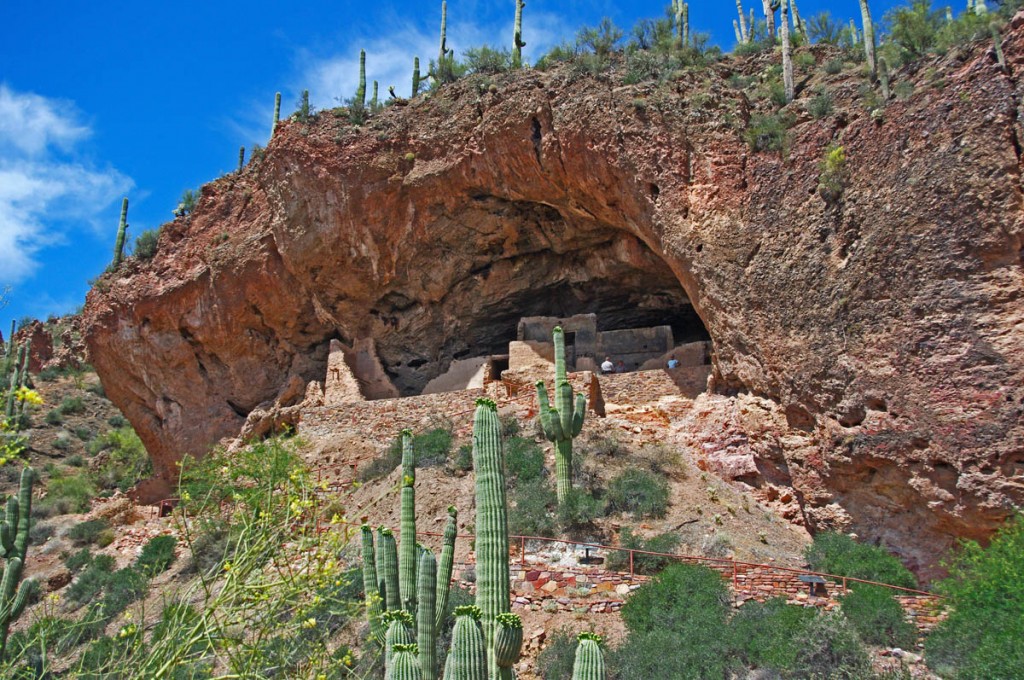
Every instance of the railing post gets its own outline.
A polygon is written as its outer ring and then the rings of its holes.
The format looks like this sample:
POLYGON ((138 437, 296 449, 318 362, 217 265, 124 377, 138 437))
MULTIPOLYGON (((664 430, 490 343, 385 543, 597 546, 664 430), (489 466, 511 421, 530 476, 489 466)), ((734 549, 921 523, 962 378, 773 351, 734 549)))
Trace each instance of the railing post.
POLYGON ((631 548, 629 551, 629 560, 630 574, 631 580, 634 576, 634 552, 631 548))
POLYGON ((732 585, 735 592, 737 585, 737 563, 734 557, 732 560, 732 585))
POLYGON ((525 536, 520 536, 521 542, 521 566, 525 566, 526 562, 525 561, 525 536))
POLYGON ((848 591, 847 583, 847 579, 844 575, 843 580, 843 586, 844 594, 849 592, 848 591))

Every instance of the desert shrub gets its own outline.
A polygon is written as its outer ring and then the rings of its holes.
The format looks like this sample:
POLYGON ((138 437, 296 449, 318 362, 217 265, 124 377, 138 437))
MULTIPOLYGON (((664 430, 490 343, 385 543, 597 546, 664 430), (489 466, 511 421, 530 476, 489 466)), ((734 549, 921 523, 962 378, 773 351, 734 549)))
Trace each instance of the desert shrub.
POLYGON ((558 504, 554 490, 546 480, 538 478, 533 480, 519 484, 511 495, 512 510, 509 514, 509 529, 511 534, 546 537, 554 537, 558 528, 554 514, 549 510, 558 504))
POLYGON ((599 457, 613 457, 623 453, 623 446, 620 440, 614 435, 609 435, 605 436, 597 436, 591 437, 586 441, 585 446, 587 453, 599 457))
POLYGON ((576 536, 592 528, 592 524, 595 519, 603 516, 603 502, 595 497, 585 489, 572 487, 556 510, 556 516, 560 530, 572 536, 576 536))
POLYGON ((591 52, 602 59, 607 59, 615 49, 624 34, 622 30, 615 25, 610 18, 604 17, 597 27, 584 26, 578 31, 576 39, 578 47, 591 52))
POLYGON ((769 115, 763 115, 759 114, 752 116, 749 126, 744 133, 744 138, 753 151, 773 151, 784 152, 787 144, 788 128, 793 124, 793 119, 785 113, 769 115))
POLYGON ((734 661, 744 668, 763 668, 783 672, 791 671, 795 666, 800 651, 797 640, 815 615, 815 609, 787 605, 785 598, 779 597, 764 602, 748 601, 739 609, 730 621, 729 630, 734 661))
POLYGON ((724 677, 727 655, 727 636, 723 635, 729 608, 729 599, 725 584, 717 572, 701 566, 676 564, 670 566, 634 593, 622 608, 622 616, 629 632, 625 641, 611 656, 612 665, 618 668, 619 677, 625 680, 649 680, 653 678, 720 678, 724 677))
POLYGON ((508 48, 495 49, 485 45, 478 48, 470 48, 464 52, 464 63, 468 73, 495 74, 507 71, 512 67, 512 55, 508 48))
POLYGON ((67 590, 67 597, 70 602, 79 605, 85 605, 96 599, 110 580, 115 564, 114 559, 107 555, 95 555, 88 561, 83 570, 67 590))
POLYGON ((157 252, 159 235, 159 230, 153 229, 143 231, 136 239, 133 251, 133 255, 138 258, 144 260, 148 260, 153 258, 157 252))
POLYGON ((89 520, 78 523, 69 530, 67 536, 77 546, 93 544, 101 533, 110 527, 109 523, 106 519, 102 519, 89 520))
MULTIPOLYGON (((426 432, 414 435, 412 439, 412 445, 417 467, 430 467, 444 465, 451 450, 453 439, 451 427, 434 427, 426 432)), ((359 471, 359 478, 362 482, 380 478, 389 474, 401 464, 402 454, 402 438, 400 434, 389 445, 385 453, 373 460, 359 471)))
POLYGON ((105 593, 102 602, 102 612, 106 617, 111 618, 121 613, 132 603, 144 597, 148 589, 148 577, 141 571, 133 566, 112 573, 104 587, 105 593))
POLYGON ((220 571, 237 543, 237 533, 231 531, 228 525, 219 521, 208 521, 203 523, 192 537, 189 547, 189 559, 182 570, 184 574, 194 574, 209 575, 220 571))
POLYGON ((505 462, 510 480, 516 483, 527 482, 539 478, 543 472, 545 457, 543 449, 535 442, 529 439, 518 437, 512 437, 506 440, 505 462))
POLYGON ((793 668, 793 677, 804 678, 828 678, 858 680, 871 677, 871 666, 868 654, 856 632, 840 612, 816 612, 815 616, 810 620, 795 640, 798 651, 793 668))
POLYGON ((798 52, 793 59, 794 65, 798 68, 806 70, 810 69, 816 66, 817 62, 812 52, 798 52))
POLYGON ((996 533, 988 547, 984 548, 972 541, 965 542, 946 565, 950 576, 937 584, 937 589, 948 597, 950 615, 932 633, 926 641, 926 658, 929 665, 945 677, 972 679, 1017 677, 1024 666, 1024 580, 1020 577, 1024 569, 1024 518, 1017 516, 996 533))
POLYGON ((665 515, 668 504, 669 490, 667 480, 651 472, 636 468, 629 468, 617 476, 610 482, 607 493, 608 511, 613 512, 629 512, 640 518, 659 518, 665 515))
POLYGON ((29 537, 31 545, 40 545, 45 542, 55 534, 55 527, 51 524, 43 522, 33 522, 29 532, 29 537))
POLYGON ((832 96, 825 87, 821 86, 817 91, 814 97, 808 102, 807 109, 813 118, 818 119, 823 119, 832 113, 834 108, 832 96))
POLYGON ((73 573, 77 572, 88 565, 92 560, 92 555, 89 547, 84 547, 78 551, 67 556, 63 561, 68 570, 73 573))
POLYGON ((834 58, 826 61, 824 68, 825 72, 830 75, 835 75, 841 73, 844 67, 844 61, 840 58, 834 58))
POLYGON ((945 22, 940 12, 931 10, 931 3, 927 0, 912 0, 909 6, 896 7, 885 14, 890 27, 889 42, 896 47, 900 60, 905 63, 924 56, 934 49, 938 41, 939 32, 945 22))
POLYGON ((49 411, 45 417, 44 420, 47 424, 55 426, 61 425, 64 421, 63 415, 59 408, 49 411))
POLYGON ((175 549, 177 540, 174 536, 162 535, 153 538, 147 542, 137 560, 136 565, 143 573, 151 577, 155 576, 168 569, 175 559, 175 549))
POLYGON ((129 425, 106 433, 90 442, 88 452, 93 455, 102 452, 107 454, 95 472, 95 479, 100 487, 106 489, 118 488, 123 491, 127 491, 141 479, 151 473, 151 462, 139 437, 129 425))
POLYGON ((562 44, 556 45, 538 60, 534 67, 539 70, 545 71, 560 63, 572 62, 578 52, 575 46, 567 42, 563 42, 562 44))
POLYGON ((129 423, 127 419, 122 415, 120 414, 116 414, 108 418, 107 422, 111 427, 118 428, 126 427, 129 423))
MULTIPOLYGON (((620 535, 620 545, 624 548, 659 553, 674 554, 681 542, 680 536, 673 532, 668 532, 646 539, 634 533, 630 527, 624 527, 620 535)), ((657 573, 676 561, 670 557, 635 553, 633 567, 635 572, 641 574, 652 574, 657 573)), ((610 552, 607 559, 607 565, 610 570, 617 571, 629 571, 629 553, 623 550, 610 552)))
POLYGON ((78 454, 74 454, 66 459, 66 464, 71 467, 81 468, 85 466, 85 461, 83 457, 78 454))
POLYGON ((917 588, 917 581, 913 574, 896 558, 881 548, 859 543, 847 535, 831 532, 823 532, 815 536, 813 543, 806 549, 805 556, 814 571, 889 584, 909 588, 917 588))
POLYGON ((64 398, 58 408, 61 414, 66 415, 71 415, 84 413, 86 408, 82 397, 74 396, 75 397, 69 396, 64 398))
POLYGON ((822 43, 836 45, 846 36, 846 28, 843 22, 833 19, 829 11, 824 11, 807 18, 807 30, 811 41, 817 43, 822 43))
POLYGON ((78 470, 72 472, 66 469, 59 469, 54 472, 48 481, 46 487, 47 492, 45 498, 40 501, 38 505, 44 513, 55 514, 81 513, 87 511, 91 500, 96 494, 96 490, 92 482, 84 471, 78 470))
POLYGON ((54 449, 61 451, 68 451, 73 446, 73 442, 70 436, 67 432, 60 432, 53 441, 51 445, 54 449))
POLYGON ((855 584, 850 593, 842 598, 841 606, 843 614, 865 643, 880 646, 910 648, 916 643, 916 628, 907 620, 903 609, 893 596, 892 591, 881 587, 864 584, 855 584))
POLYGON ((101 382, 93 383, 85 387, 86 391, 95 395, 102 398, 106 398, 105 390, 101 382))
POLYGON ((577 642, 577 634, 572 632, 565 628, 560 628, 552 633, 547 639, 543 651, 538 655, 537 664, 539 673, 544 680, 572 680, 577 642))
POLYGON ((381 478, 389 474, 401 464, 401 450, 400 445, 396 453, 391 446, 384 453, 360 468, 358 474, 359 481, 364 482, 381 478))
POLYGON ((472 444, 463 444, 457 451, 452 462, 452 469, 459 471, 467 471, 472 470, 473 465, 472 454, 472 444))
POLYGON ((84 442, 88 442, 96 435, 89 427, 83 426, 79 426, 72 429, 75 435, 75 436, 84 442))

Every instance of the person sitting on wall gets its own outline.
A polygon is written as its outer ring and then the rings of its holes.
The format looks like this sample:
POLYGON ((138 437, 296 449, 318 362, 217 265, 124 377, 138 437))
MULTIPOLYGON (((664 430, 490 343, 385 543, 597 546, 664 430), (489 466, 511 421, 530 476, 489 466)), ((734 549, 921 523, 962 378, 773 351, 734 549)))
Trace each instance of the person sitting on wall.
POLYGON ((678 368, 679 362, 674 354, 672 355, 667 362, 667 368, 672 369, 678 368))
POLYGON ((616 373, 626 373, 626 367, 623 360, 619 360, 616 365, 615 370, 616 373))
POLYGON ((614 365, 611 360, 610 357, 606 357, 601 365, 601 369, 602 373, 607 374, 613 373, 615 369, 614 365))

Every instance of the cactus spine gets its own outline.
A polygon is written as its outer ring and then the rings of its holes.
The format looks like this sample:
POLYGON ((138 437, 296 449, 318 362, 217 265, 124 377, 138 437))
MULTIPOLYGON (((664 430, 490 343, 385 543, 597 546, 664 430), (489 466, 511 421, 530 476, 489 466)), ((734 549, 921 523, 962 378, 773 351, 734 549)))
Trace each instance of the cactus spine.
POLYGON ((420 61, 418 57, 414 57, 414 65, 412 81, 412 97, 416 97, 419 91, 421 78, 420 69, 420 61))
POLYGON ((867 0, 860 0, 860 7, 862 16, 863 30, 863 42, 870 75, 873 79, 876 73, 875 50, 875 40, 872 21, 867 0))
POLYGON ((124 197, 122 202, 122 206, 119 224, 115 244, 113 265, 115 268, 119 266, 123 259, 123 250, 128 226, 127 222, 128 198, 124 197))
POLYGON ((18 619, 24 610, 29 594, 35 583, 33 579, 21 581, 23 569, 27 554, 31 524, 31 503, 34 469, 26 467, 22 472, 18 497, 9 497, 0 530, 0 557, 4 558, 3 575, 0 581, 0 661, 4 658, 10 624, 18 619))
POLYGON ((452 642, 445 667, 444 680, 487 680, 487 650, 480 622, 481 613, 478 607, 470 605, 455 608, 456 621, 453 632, 452 642))
POLYGON ((482 613, 482 622, 487 650, 488 677, 493 678, 498 675, 494 652, 496 620, 498 615, 509 611, 510 601, 509 542, 501 430, 496 404, 488 399, 477 399, 473 426, 473 463, 475 476, 477 583, 476 602, 482 613))
POLYGON ((602 640, 600 636, 592 633, 581 633, 578 637, 578 645, 576 651, 573 669, 572 680, 606 680, 606 673, 603 655, 600 647, 602 640))
POLYGON ((522 621, 518 615, 506 612, 498 615, 496 619, 496 626, 494 646, 494 654, 499 680, 514 680, 513 666, 519 660, 523 641, 522 621))
POLYGON ((546 438, 554 443, 556 467, 556 491, 559 504, 563 503, 571 490, 572 480, 572 441, 581 431, 586 409, 586 399, 582 394, 576 395, 575 409, 573 403, 573 390, 567 379, 565 362, 564 333, 560 327, 554 327, 553 338, 555 358, 555 383, 554 387, 555 409, 550 408, 547 392, 543 381, 539 381, 536 385, 542 425, 546 438))
POLYGON ((277 92, 275 95, 275 101, 271 137, 273 137, 274 132, 279 121, 280 116, 281 98, 281 93, 277 92))
POLYGON ((417 658, 419 649, 417 644, 395 644, 393 648, 393 656, 391 664, 391 673, 386 680, 420 680, 425 677, 433 680, 433 676, 428 676, 421 673, 419 662, 417 658))
POLYGON ((525 0, 516 0, 516 8, 514 24, 514 33, 512 59, 514 68, 520 68, 522 65, 522 49, 526 44, 522 39, 522 11, 525 5, 525 0))
POLYGON ((365 68, 366 60, 366 55, 365 50, 360 50, 360 62, 359 83, 355 98, 356 101, 359 106, 365 106, 366 88, 366 72, 365 68))

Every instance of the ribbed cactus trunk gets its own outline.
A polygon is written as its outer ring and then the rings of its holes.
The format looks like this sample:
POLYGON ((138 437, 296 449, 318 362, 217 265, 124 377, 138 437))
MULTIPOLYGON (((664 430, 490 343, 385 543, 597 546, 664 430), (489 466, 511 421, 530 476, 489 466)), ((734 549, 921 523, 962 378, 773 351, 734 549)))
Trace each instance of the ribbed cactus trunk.
POLYGON ((244 165, 245 151, 245 147, 241 146, 239 150, 238 161, 238 170, 240 171, 243 169, 244 165))
POLYGON ((386 609, 392 611, 401 609, 401 599, 399 587, 399 570, 396 540, 391 530, 386 528, 379 528, 377 546, 379 563, 377 564, 378 578, 383 585, 382 592, 386 609))
POLYGON ((551 408, 543 381, 539 381, 536 385, 541 422, 545 435, 554 444, 556 469, 556 492, 559 504, 564 503, 572 487, 572 441, 581 431, 586 409, 586 401, 583 394, 576 395, 574 406, 573 390, 568 381, 565 361, 564 332, 559 326, 553 329, 553 337, 555 365, 555 409, 551 408))
MULTIPOLYGON (((14 369, 10 377, 9 386, 5 408, 5 418, 11 423, 16 414, 16 407, 17 403, 16 396, 17 390, 24 384, 29 358, 28 343, 19 348, 14 363, 14 369)), ((15 429, 18 429, 18 423, 13 423, 15 429)))
POLYGON ((418 57, 414 57, 414 65, 412 83, 412 97, 416 97, 419 91, 421 78, 420 69, 420 61, 418 57))
POLYGON ((515 676, 513 668, 520 658, 523 639, 522 621, 518 615, 506 612, 498 615, 496 619, 496 626, 494 644, 494 656, 497 669, 497 680, 514 680, 515 676))
POLYGON ((873 25, 867 0, 860 0, 860 7, 862 16, 863 30, 863 39, 866 59, 871 77, 874 78, 876 73, 875 46, 875 41, 873 25))
POLYGON ((745 14, 742 5, 742 0, 736 0, 736 5, 739 18, 738 23, 739 36, 741 42, 746 43, 750 41, 745 14))
POLYGON ((428 551, 424 551, 419 560, 418 586, 417 641, 419 648, 419 665, 422 672, 422 677, 435 680, 437 676, 437 664, 436 651, 438 630, 435 624, 436 613, 437 563, 432 553, 428 551))
POLYGON ((456 620, 453 632, 452 641, 445 668, 444 680, 488 680, 487 649, 480 621, 481 614, 479 608, 474 606, 456 607, 455 614, 456 620))
POLYGON ((401 610, 384 612, 383 619, 388 627, 385 637, 384 654, 385 678, 390 677, 394 650, 395 645, 410 645, 415 643, 413 631, 413 618, 406 612, 401 610))
POLYGON ((476 524, 477 589, 476 602, 482 614, 482 624, 487 651, 488 678, 497 678, 497 667, 494 655, 494 640, 497 615, 510 611, 509 537, 500 423, 495 402, 487 399, 479 399, 474 417, 473 432, 473 461, 475 477, 476 524))
POLYGON ((9 497, 0 530, 0 557, 4 558, 3 576, 0 580, 0 662, 4 659, 10 624, 17 620, 23 612, 34 583, 32 579, 21 581, 23 569, 30 540, 32 486, 36 477, 33 469, 26 467, 22 472, 18 497, 9 497))
POLYGON ((783 79, 785 96, 787 103, 792 102, 794 97, 794 81, 791 48, 789 36, 788 4, 787 0, 783 0, 781 4, 781 11, 780 34, 782 53, 783 79))
POLYGON ((360 50, 360 60, 359 83, 355 99, 359 106, 365 106, 366 88, 366 55, 365 50, 360 50))
POLYGON ((435 629, 439 632, 446 617, 454 562, 454 551, 457 532, 457 509, 453 506, 449 506, 448 511, 449 516, 444 530, 440 560, 436 581, 436 598, 435 629))
POLYGON ((272 138, 275 130, 280 118, 281 97, 281 93, 277 92, 275 95, 275 100, 273 117, 271 138, 272 138))
POLYGON ((115 268, 119 266, 123 259, 123 252, 127 229, 128 197, 123 197, 122 206, 117 234, 115 244, 113 264, 115 268))
POLYGON ((525 5, 524 0, 516 0, 516 9, 514 23, 514 34, 512 56, 513 68, 520 68, 522 65, 522 49, 526 44, 522 39, 522 12, 525 5))
POLYGON ((767 29, 769 40, 775 40, 775 17, 774 15, 775 9, 772 5, 773 0, 762 0, 764 14, 765 16, 767 29))
POLYGON ((998 22, 992 22, 990 25, 990 29, 994 45, 997 61, 1001 68, 1006 69, 1006 63, 1002 47, 1002 40, 998 22))
POLYGON ((376 108, 379 102, 378 98, 379 86, 378 81, 374 80, 373 83, 373 92, 371 100, 371 107, 376 108))
POLYGON ((440 30, 440 44, 437 65, 439 71, 447 55, 446 32, 447 3, 446 0, 442 2, 442 14, 440 30))
POLYGON ((380 644, 384 644, 385 631, 381 618, 383 611, 383 599, 379 590, 380 582, 377 575, 372 529, 367 525, 362 525, 361 530, 363 566, 362 564, 363 581, 368 620, 372 637, 380 644))
POLYGON ((412 432, 404 429, 401 434, 402 448, 402 467, 400 521, 401 543, 399 549, 399 583, 402 609, 415 616, 416 612, 416 568, 417 564, 415 498, 415 456, 412 444, 412 432))
POLYGON ((386 680, 436 680, 433 676, 422 674, 419 663, 419 649, 417 644, 396 644, 393 648, 393 656, 391 666, 391 672, 386 680))
POLYGON ((572 680, 606 680, 607 675, 602 651, 600 646, 602 638, 592 633, 583 633, 578 636, 578 645, 576 650, 572 676, 572 680))

